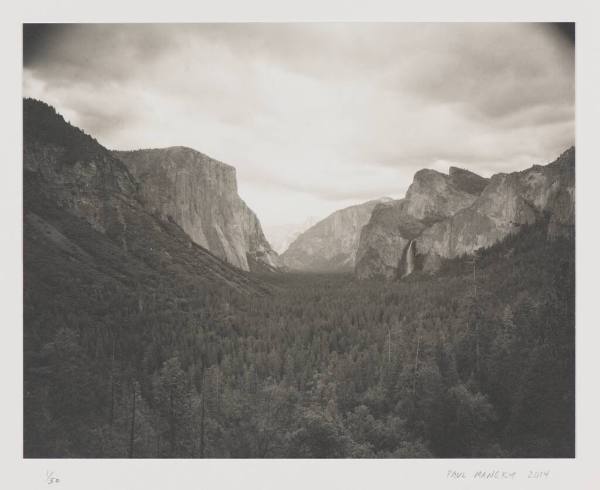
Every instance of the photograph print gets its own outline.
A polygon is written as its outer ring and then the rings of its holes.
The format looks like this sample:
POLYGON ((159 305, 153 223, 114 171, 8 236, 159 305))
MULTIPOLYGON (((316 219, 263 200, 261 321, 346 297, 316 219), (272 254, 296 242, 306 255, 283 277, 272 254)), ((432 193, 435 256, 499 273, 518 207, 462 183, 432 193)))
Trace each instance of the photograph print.
POLYGON ((23 457, 32 458, 575 458, 575 23, 274 23, 98 24, 23 24, 23 457))

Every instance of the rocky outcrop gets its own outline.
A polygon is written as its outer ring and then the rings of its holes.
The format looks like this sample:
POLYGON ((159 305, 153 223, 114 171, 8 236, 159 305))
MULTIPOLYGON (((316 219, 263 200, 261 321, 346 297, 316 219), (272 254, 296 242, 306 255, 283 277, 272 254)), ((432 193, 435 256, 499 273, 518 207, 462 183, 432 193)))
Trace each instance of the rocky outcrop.
POLYGON ((426 225, 420 220, 410 215, 407 210, 408 203, 406 199, 392 201, 378 205, 373 211, 370 219, 361 231, 356 258, 355 273, 361 279, 380 276, 388 278, 394 277, 397 273, 399 264, 405 250, 410 241, 418 236, 426 225))
POLYGON ((292 270, 311 271, 350 271, 354 268, 356 255, 361 229, 368 222, 373 210, 377 205, 391 200, 387 198, 371 201, 336 211, 307 230, 298 237, 281 256, 284 266, 292 270))
POLYGON ((410 258, 412 271, 417 267, 431 271, 438 267, 442 259, 468 254, 496 243, 526 224, 531 224, 542 218, 549 220, 549 238, 572 232, 574 227, 575 149, 571 147, 555 161, 545 166, 536 165, 521 172, 495 174, 488 180, 462 169, 451 168, 448 176, 429 170, 419 171, 405 198, 375 209, 369 222, 362 231, 355 271, 359 278, 382 276, 389 278, 406 276, 410 258), (410 251, 417 259, 406 256, 410 251))
POLYGON ((427 223, 438 221, 454 214, 458 211, 472 204, 476 198, 487 184, 487 180, 469 171, 451 167, 448 175, 429 169, 420 170, 414 176, 413 181, 406 194, 405 212, 412 217, 427 223), (472 185, 475 180, 476 184, 472 185))
POLYGON ((416 173, 404 199, 383 203, 375 208, 369 221, 361 233, 357 254, 355 272, 359 278, 367 278, 379 276, 390 278, 405 274, 402 258, 406 256, 408 244, 417 238, 426 228, 451 216, 457 212, 470 206, 477 198, 482 189, 486 186, 487 180, 469 171, 452 167, 448 175, 429 169, 420 170, 416 173))
POLYGON ((61 208, 66 209, 76 216, 84 219, 100 232, 106 232, 119 225, 118 209, 117 202, 133 202, 137 197, 137 188, 134 180, 123 163, 115 158, 91 137, 80 130, 70 125, 51 107, 42 102, 26 98, 23 103, 23 123, 24 127, 23 146, 23 168, 26 176, 30 176, 43 185, 41 191, 61 208))
POLYGON ((126 166, 139 183, 141 200, 147 209, 165 219, 172 219, 197 243, 228 262, 244 270, 266 268, 273 269, 278 266, 279 260, 264 235, 258 218, 239 196, 237 192, 236 169, 231 166, 218 161, 192 149, 183 147, 113 152, 126 166))
POLYGON ((431 264, 437 263, 436 257, 450 258, 471 253, 481 248, 489 247, 526 224, 532 224, 545 215, 549 218, 549 234, 551 238, 564 233, 570 233, 574 224, 575 203, 574 199, 575 183, 575 148, 570 148, 555 161, 545 166, 536 165, 524 171, 505 174, 497 174, 492 177, 490 182, 471 206, 457 213, 449 219, 439 222, 424 231, 417 240, 417 247, 420 253, 426 256, 425 268, 432 268, 431 264))

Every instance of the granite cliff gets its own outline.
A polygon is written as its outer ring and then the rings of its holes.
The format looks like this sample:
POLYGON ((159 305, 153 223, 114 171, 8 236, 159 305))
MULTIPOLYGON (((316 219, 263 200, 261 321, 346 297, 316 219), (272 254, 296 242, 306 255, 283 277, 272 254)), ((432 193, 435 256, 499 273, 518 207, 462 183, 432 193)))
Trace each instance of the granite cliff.
POLYGON ((360 278, 367 278, 377 276, 391 278, 404 273, 400 268, 411 241, 417 238, 426 228, 451 216, 472 204, 487 184, 487 180, 469 171, 452 167, 447 175, 437 171, 428 169, 421 170, 416 173, 412 183, 403 199, 382 203, 375 207, 368 222, 361 231, 356 260, 355 273, 360 278))
POLYGON ((146 209, 164 219, 172 219, 197 243, 231 264, 244 270, 276 269, 280 261, 265 237, 258 219, 254 213, 237 194, 236 168, 211 158, 195 150, 184 147, 171 148, 130 151, 116 151, 112 154, 125 163, 128 169, 138 182, 141 200, 146 209))
POLYGON ((281 256, 284 266, 292 270, 313 271, 353 271, 361 229, 368 221, 374 208, 380 203, 389 201, 389 198, 382 198, 339 210, 320 221, 298 236, 281 256))
MULTIPOLYGON (((49 104, 26 98, 23 102, 24 257, 26 274, 38 274, 38 265, 55 266, 57 271, 71 269, 77 264, 76 271, 87 271, 86 281, 117 281, 135 289, 136 282, 153 280, 162 277, 178 278, 179 283, 205 283, 209 286, 226 285, 242 291, 260 291, 264 288, 246 273, 226 263, 202 247, 194 243, 176 222, 152 214, 143 206, 138 184, 126 165, 89 135, 69 124, 49 104)), ((248 219, 247 228, 253 226, 252 220, 248 219)))
POLYGON ((423 232, 416 242, 417 251, 426 258, 424 265, 425 269, 434 269, 439 257, 449 258, 472 253, 481 248, 488 247, 519 229, 522 225, 531 224, 546 216, 549 220, 549 237, 571 233, 575 222, 575 148, 569 148, 553 162, 545 166, 535 165, 523 171, 510 173, 502 173, 492 176, 490 182, 471 206, 458 212, 448 219, 435 224, 423 232))
POLYGON ((406 275, 409 262, 412 273, 417 266, 424 270, 433 271, 439 266, 441 259, 472 253, 481 248, 488 247, 516 231, 522 226, 544 218, 549 220, 548 237, 571 233, 574 225, 575 148, 570 148, 555 161, 545 166, 537 165, 520 172, 494 174, 490 179, 484 179, 466 170, 451 168, 448 176, 429 170, 418 171, 404 199, 377 206, 361 235, 355 271, 358 278, 367 278, 379 276, 390 278, 406 275))

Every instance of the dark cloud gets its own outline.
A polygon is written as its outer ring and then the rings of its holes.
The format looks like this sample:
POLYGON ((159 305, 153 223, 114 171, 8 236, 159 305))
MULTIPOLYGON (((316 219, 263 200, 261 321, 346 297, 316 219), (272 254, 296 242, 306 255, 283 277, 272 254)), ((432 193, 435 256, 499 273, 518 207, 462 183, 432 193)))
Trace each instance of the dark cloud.
POLYGON ((28 67, 37 62, 42 60, 49 55, 48 47, 52 45, 54 39, 59 36, 63 26, 59 24, 37 24, 29 23, 23 25, 23 63, 24 67, 28 67))
POLYGON ((575 34, 576 28, 574 22, 560 22, 558 23, 551 23, 550 28, 554 30, 558 33, 570 44, 574 47, 575 45, 575 34))
POLYGON ((24 24, 24 68, 40 73, 46 80, 59 84, 67 84, 76 82, 97 85, 134 79, 144 63, 151 63, 162 55, 173 49, 173 37, 169 29, 157 29, 155 25, 144 24, 24 24))

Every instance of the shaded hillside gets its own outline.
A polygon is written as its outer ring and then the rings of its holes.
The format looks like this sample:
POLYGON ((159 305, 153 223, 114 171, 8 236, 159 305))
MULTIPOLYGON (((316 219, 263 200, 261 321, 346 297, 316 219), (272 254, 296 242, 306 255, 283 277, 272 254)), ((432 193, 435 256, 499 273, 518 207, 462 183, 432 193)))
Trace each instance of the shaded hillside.
MULTIPOLYGON (((47 104, 29 99, 24 101, 23 247, 24 281, 24 436, 26 456, 59 455, 96 455, 99 449, 90 440, 103 444, 92 428, 97 411, 106 409, 106 381, 112 379, 116 361, 122 373, 140 372, 146 350, 152 339, 161 338, 161 348, 168 348, 172 330, 193 321, 196 329, 201 330, 208 319, 223 315, 242 296, 270 294, 270 290, 254 277, 224 262, 193 242, 176 223, 148 214, 138 200, 137 185, 123 164, 92 138, 68 123, 47 104), (105 363, 110 358, 113 368, 105 363)), ((112 382, 110 391, 113 399, 117 384, 112 382)))
MULTIPOLYGON (((90 244, 78 240, 99 241, 108 247, 120 249, 125 261, 139 262, 157 274, 179 274, 212 284, 226 284, 240 291, 260 291, 262 287, 246 274, 224 263, 206 250, 196 244, 173 222, 148 213, 139 202, 138 185, 122 163, 92 138, 69 124, 49 106, 41 102, 28 99, 24 101, 24 219, 26 224, 35 223, 35 227, 26 227, 26 232, 45 229, 61 231, 62 223, 71 223, 70 230, 74 233, 63 238, 84 249, 90 244), (96 231, 96 235, 76 235, 78 229, 96 231)), ((27 248, 29 235, 25 233, 24 238, 27 259, 27 248)), ((51 239, 56 236, 51 230, 45 237, 51 239)), ((127 274, 126 265, 120 272, 127 274)), ((96 267, 105 266, 101 261, 96 267)))

